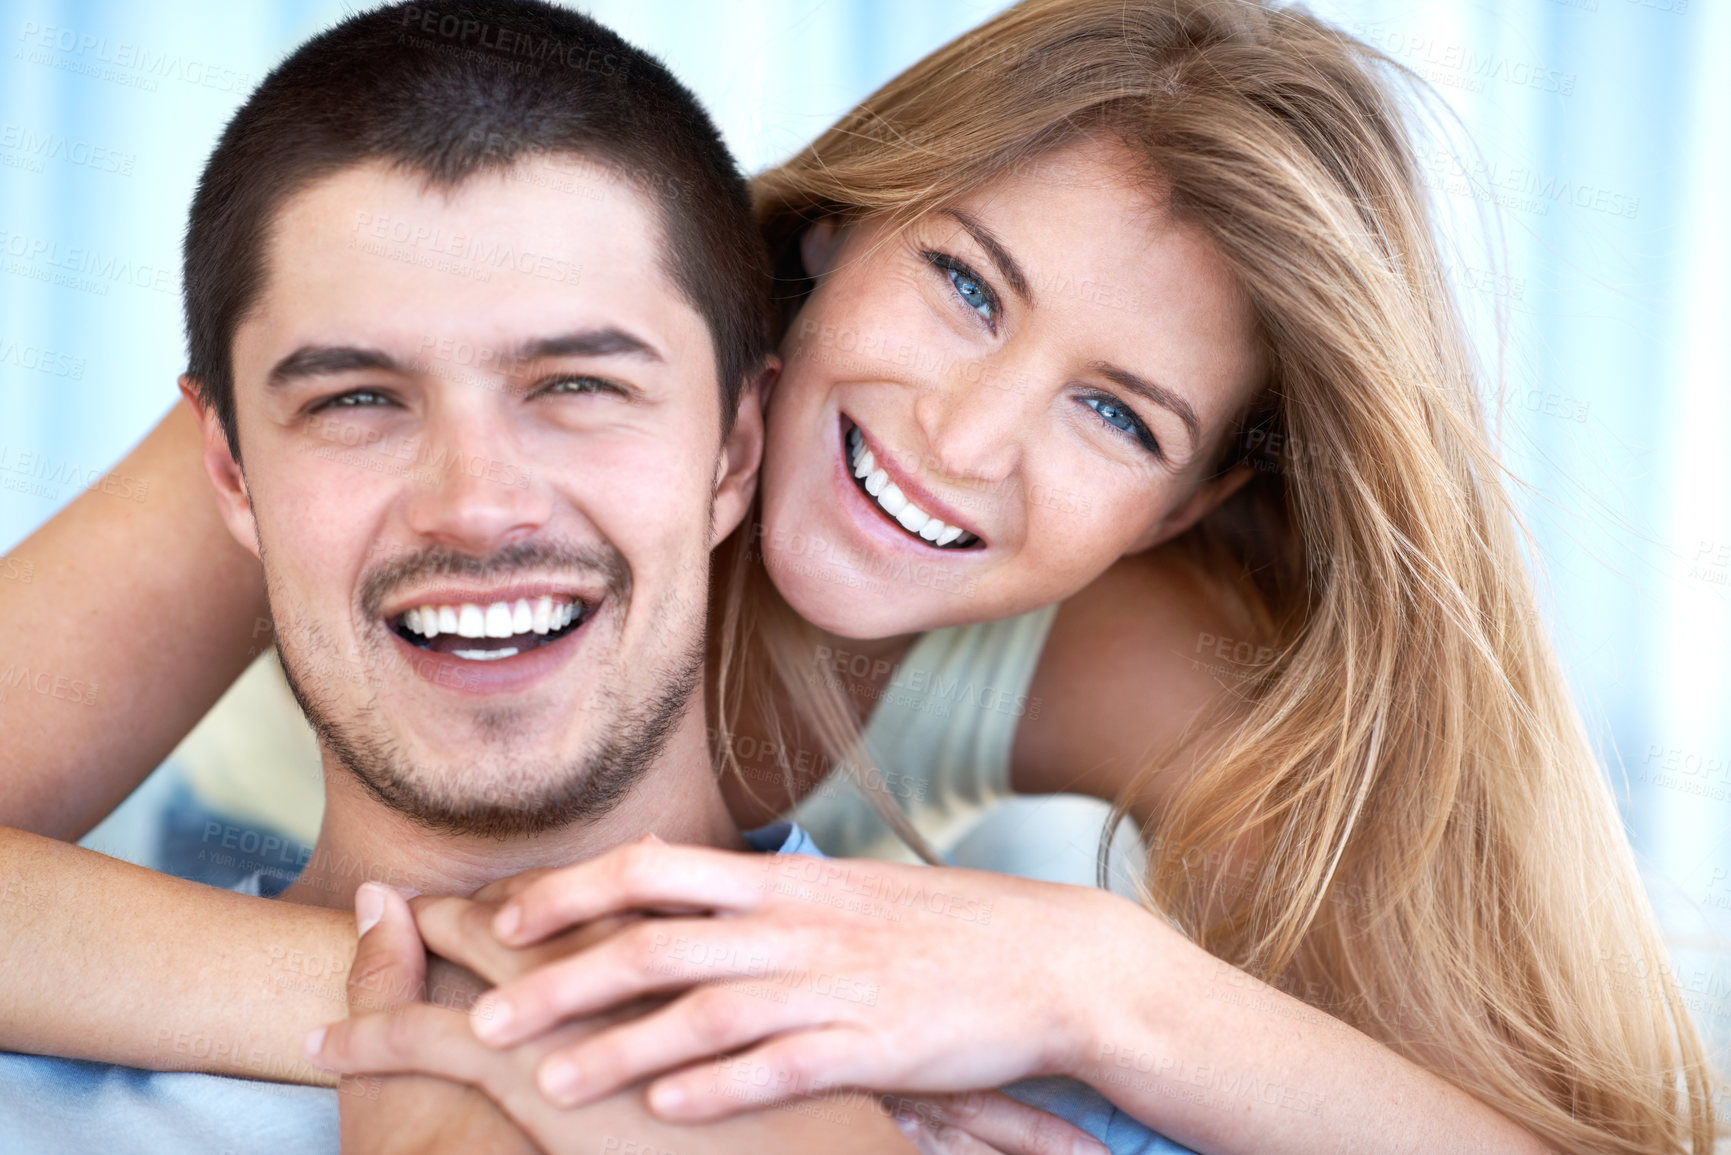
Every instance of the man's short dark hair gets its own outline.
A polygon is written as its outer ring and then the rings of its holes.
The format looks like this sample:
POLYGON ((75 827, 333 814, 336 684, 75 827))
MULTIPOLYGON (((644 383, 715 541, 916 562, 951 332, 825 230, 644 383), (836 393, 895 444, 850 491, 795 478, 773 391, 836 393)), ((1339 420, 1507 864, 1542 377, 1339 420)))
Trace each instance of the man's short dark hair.
POLYGON ((447 4, 395 4, 352 16, 304 44, 268 75, 228 124, 203 173, 191 210, 184 250, 190 376, 219 417, 238 461, 232 351, 235 333, 266 283, 266 243, 273 218, 288 199, 314 182, 361 163, 385 161, 447 189, 480 172, 505 170, 528 155, 578 155, 648 194, 659 208, 665 234, 664 271, 706 322, 716 351, 724 429, 731 425, 745 383, 763 363, 769 350, 766 261, 742 176, 711 120, 693 95, 656 59, 584 15, 537 0, 466 0, 447 4))

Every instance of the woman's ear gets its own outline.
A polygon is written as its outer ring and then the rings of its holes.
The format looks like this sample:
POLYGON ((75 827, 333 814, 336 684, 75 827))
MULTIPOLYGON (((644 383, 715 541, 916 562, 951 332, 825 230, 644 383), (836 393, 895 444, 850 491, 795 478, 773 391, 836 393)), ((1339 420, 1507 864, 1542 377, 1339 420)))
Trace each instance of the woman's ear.
POLYGON ((1235 493, 1255 475, 1256 468, 1249 464, 1239 464, 1218 477, 1202 482, 1187 499, 1152 526, 1126 550, 1126 554, 1139 553, 1178 536, 1190 528, 1235 493))
POLYGON ((800 238, 800 249, 802 261, 806 274, 815 280, 827 274, 833 266, 834 260, 842 242, 843 232, 835 217, 826 217, 807 228, 800 238))
POLYGON ((711 549, 726 538, 742 521, 755 494, 765 439, 763 405, 781 369, 780 359, 772 355, 757 378, 743 390, 736 415, 718 459, 716 485, 711 514, 711 549))
POLYGON ((196 382, 186 375, 179 377, 180 391, 201 422, 203 437, 203 460, 207 475, 215 488, 220 512, 234 539, 256 557, 260 551, 256 523, 243 473, 230 445, 226 432, 214 408, 206 404, 196 382))

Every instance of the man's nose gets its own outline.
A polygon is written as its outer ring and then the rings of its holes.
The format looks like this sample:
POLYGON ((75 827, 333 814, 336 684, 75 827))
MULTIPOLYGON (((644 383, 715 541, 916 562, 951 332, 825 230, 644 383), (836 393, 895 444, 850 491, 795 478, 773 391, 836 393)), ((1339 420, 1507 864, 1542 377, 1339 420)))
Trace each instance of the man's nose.
POLYGON ((422 539, 474 555, 484 555, 532 535, 545 526, 552 512, 547 486, 534 473, 505 430, 483 416, 469 412, 427 430, 427 447, 417 467, 407 511, 408 528, 422 539))

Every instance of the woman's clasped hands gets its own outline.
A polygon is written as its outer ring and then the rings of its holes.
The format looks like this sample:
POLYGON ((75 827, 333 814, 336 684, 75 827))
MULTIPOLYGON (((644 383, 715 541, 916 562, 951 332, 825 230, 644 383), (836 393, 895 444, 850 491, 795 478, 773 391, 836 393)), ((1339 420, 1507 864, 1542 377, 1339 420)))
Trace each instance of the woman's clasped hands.
POLYGON ((477 1086, 517 1117, 530 1081, 556 1111, 583 1106, 645 1082, 648 1111, 671 1124, 707 1123, 813 1096, 875 1093, 922 1151, 1039 1155, 1106 1150, 1077 1127, 994 1089, 1021 1079, 1081 1072, 1100 1034, 1099 996, 1113 988, 1110 926, 1136 938, 1126 949, 1145 952, 1150 921, 1136 906, 1108 893, 967 870, 669 845, 650 836, 573 866, 531 871, 492 883, 469 898, 414 897, 414 922, 428 951, 474 973, 488 989, 463 1012, 444 998, 373 1010, 351 998, 351 1016, 317 1038, 315 1061, 345 1075, 421 1072, 477 1086))

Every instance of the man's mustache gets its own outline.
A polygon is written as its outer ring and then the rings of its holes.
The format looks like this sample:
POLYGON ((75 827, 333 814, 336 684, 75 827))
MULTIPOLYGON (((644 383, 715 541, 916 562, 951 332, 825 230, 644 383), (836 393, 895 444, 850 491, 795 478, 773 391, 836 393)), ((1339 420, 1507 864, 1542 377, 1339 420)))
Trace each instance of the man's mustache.
POLYGON ((475 556, 440 546, 426 548, 385 562, 362 579, 358 600, 365 619, 379 619, 386 599, 403 586, 437 577, 460 577, 483 580, 529 573, 538 576, 580 575, 585 578, 600 577, 610 598, 623 603, 629 600, 632 583, 631 568, 622 553, 608 543, 580 545, 552 540, 531 540, 514 543, 486 556, 475 556))

